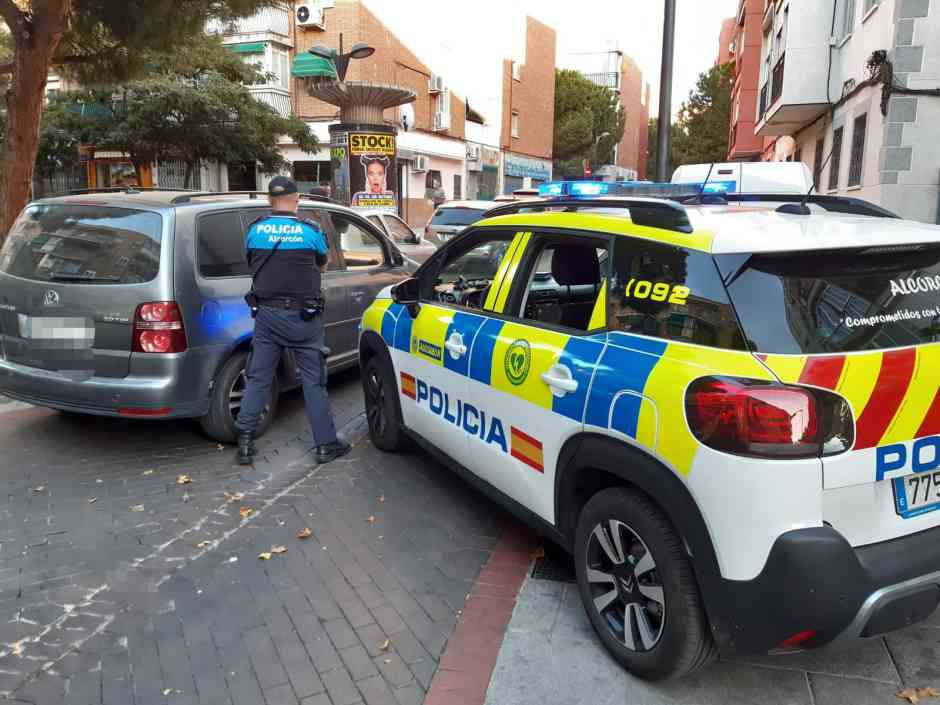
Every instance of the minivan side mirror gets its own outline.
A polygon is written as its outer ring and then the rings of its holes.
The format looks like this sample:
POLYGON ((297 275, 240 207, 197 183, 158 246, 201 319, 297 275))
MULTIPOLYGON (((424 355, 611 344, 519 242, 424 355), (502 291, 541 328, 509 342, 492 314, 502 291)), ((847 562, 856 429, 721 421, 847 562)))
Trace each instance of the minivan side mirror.
POLYGON ((419 309, 420 287, 420 281, 415 276, 402 281, 391 289, 391 294, 393 301, 406 307, 413 318, 417 317, 419 309))

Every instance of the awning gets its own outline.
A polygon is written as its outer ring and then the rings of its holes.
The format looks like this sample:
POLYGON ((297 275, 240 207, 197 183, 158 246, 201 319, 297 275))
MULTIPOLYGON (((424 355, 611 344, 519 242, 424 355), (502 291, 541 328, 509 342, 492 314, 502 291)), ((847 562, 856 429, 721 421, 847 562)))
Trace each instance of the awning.
POLYGON ((265 42, 244 42, 242 43, 224 45, 230 50, 239 54, 244 54, 265 53, 265 42))
POLYGON ((333 61, 313 55, 308 52, 301 52, 294 59, 291 72, 293 76, 304 78, 313 77, 327 77, 335 80, 339 78, 333 61))
POLYGON ((485 119, 482 114, 473 109, 470 105, 468 100, 466 103, 466 119, 467 121, 476 123, 481 125, 485 125, 485 119))

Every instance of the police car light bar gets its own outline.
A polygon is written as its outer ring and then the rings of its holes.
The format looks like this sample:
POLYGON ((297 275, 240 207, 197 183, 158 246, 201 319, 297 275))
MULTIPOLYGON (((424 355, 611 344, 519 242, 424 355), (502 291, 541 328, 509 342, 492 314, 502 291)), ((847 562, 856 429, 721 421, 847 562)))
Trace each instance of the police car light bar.
MULTIPOLYGON (((703 193, 703 187, 699 184, 686 184, 658 183, 646 181, 616 182, 608 182, 584 180, 574 180, 570 181, 558 181, 546 183, 539 186, 539 195, 545 198, 570 197, 575 198, 595 198, 607 196, 640 196, 671 199, 698 196, 703 193)), ((705 193, 725 193, 734 188, 733 182, 712 182, 704 189, 705 193), (716 187, 723 187, 718 191, 716 187)))

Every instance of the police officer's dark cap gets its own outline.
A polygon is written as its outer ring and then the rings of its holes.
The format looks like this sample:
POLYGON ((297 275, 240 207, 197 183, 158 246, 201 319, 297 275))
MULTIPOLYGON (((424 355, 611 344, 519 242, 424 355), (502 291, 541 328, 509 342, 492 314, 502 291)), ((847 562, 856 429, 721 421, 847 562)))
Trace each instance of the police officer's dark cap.
POLYGON ((298 193, 298 187, 294 180, 285 176, 275 176, 270 182, 268 188, 268 195, 276 197, 289 195, 298 193))

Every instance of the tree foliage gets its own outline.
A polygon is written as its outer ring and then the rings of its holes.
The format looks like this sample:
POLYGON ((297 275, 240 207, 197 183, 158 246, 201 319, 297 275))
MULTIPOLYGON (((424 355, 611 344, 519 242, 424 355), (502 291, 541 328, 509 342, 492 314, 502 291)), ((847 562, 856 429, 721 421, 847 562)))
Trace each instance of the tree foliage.
POLYGON ((608 89, 596 85, 574 70, 556 70, 555 115, 553 147, 555 174, 561 177, 579 177, 583 174, 582 167, 583 160, 588 160, 593 167, 612 162, 615 147, 622 139, 625 127, 625 116, 617 95, 608 89))
POLYGON ((0 245, 5 238, 8 228, 28 198, 39 145, 46 77, 52 67, 90 85, 106 81, 125 81, 141 75, 147 63, 147 50, 170 54, 189 38, 201 35, 210 19, 225 22, 250 15, 262 7, 274 4, 272 0, 0 0, 0 19, 9 29, 12 51, 6 60, 0 60, 5 106, 3 142, 0 146, 0 245))
POLYGON ((256 67, 242 61, 219 43, 218 39, 201 35, 171 53, 149 51, 145 56, 146 78, 96 87, 81 93, 61 96, 48 110, 41 134, 38 168, 63 162, 78 144, 93 144, 98 149, 127 153, 137 168, 161 159, 180 158, 189 165, 189 174, 200 161, 237 162, 258 162, 262 171, 272 173, 287 165, 278 148, 278 137, 288 134, 304 151, 317 151, 317 140, 304 122, 295 117, 283 118, 270 107, 254 99, 244 84, 260 83, 266 78, 256 67))
MULTIPOLYGON (((727 158, 729 143, 729 128, 731 120, 731 96, 734 80, 733 63, 717 65, 700 74, 695 87, 681 106, 677 120, 671 124, 670 173, 681 164, 724 162, 727 158)), ((656 175, 658 120, 652 119, 649 125, 649 141, 648 174, 656 175)))

